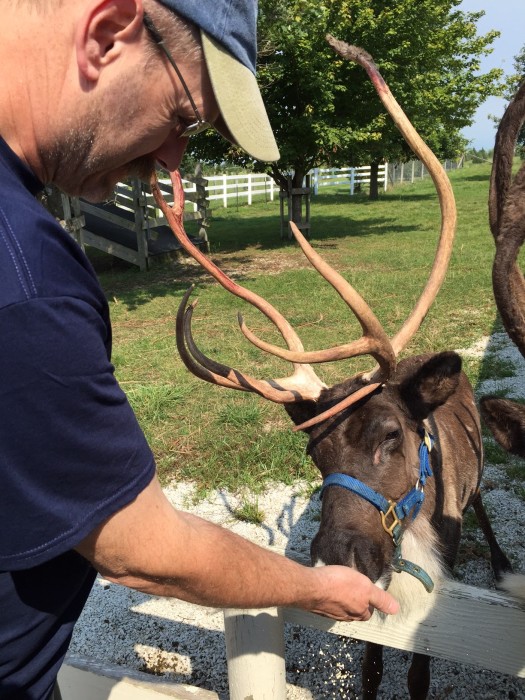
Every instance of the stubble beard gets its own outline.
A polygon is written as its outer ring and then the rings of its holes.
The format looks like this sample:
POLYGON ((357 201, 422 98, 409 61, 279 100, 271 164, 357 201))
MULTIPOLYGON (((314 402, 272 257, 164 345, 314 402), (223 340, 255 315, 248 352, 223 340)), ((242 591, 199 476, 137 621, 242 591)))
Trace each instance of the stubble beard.
POLYGON ((42 154, 43 162, 53 163, 51 181, 69 196, 79 196, 93 202, 100 202, 110 198, 117 182, 134 177, 149 181, 155 167, 155 159, 150 155, 141 156, 128 162, 122 161, 121 153, 114 141, 105 148, 101 143, 98 120, 93 117, 61 134, 49 148, 43 148, 42 154))

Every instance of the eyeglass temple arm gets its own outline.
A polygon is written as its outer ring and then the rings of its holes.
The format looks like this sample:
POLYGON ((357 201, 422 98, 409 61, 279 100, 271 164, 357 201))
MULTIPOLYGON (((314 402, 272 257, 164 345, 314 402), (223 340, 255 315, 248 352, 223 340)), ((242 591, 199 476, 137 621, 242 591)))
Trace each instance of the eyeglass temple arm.
POLYGON ((203 120, 184 79, 179 69, 169 51, 165 45, 164 39, 155 26, 153 22, 147 13, 143 13, 143 24, 153 40, 163 52, 175 71, 185 91, 193 109, 199 121, 203 123, 203 120))

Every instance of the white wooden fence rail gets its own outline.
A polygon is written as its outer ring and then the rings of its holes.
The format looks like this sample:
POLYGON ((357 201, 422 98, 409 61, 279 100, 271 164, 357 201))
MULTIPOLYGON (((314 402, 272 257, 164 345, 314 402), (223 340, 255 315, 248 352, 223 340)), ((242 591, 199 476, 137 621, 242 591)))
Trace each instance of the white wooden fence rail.
MULTIPOLYGON (((279 189, 274 180, 269 175, 262 173, 243 173, 245 174, 206 176, 208 183, 206 189, 208 201, 221 201, 224 208, 228 207, 232 202, 252 204, 255 196, 264 197, 266 201, 273 201, 278 194, 279 189)), ((370 182, 370 166, 360 167, 330 168, 316 168, 310 172, 313 194, 317 194, 321 187, 346 185, 350 196, 354 194, 360 185, 368 186, 370 182)), ((386 191, 388 183, 388 164, 379 166, 379 183, 386 191)), ((183 179, 184 192, 195 192, 195 185, 183 179)))
MULTIPOLYGON (((313 194, 317 194, 319 187, 343 185, 348 186, 350 195, 354 195, 360 185, 370 185, 370 166, 363 166, 361 167, 331 168, 316 168, 311 171, 313 194)), ((388 181, 388 164, 379 165, 378 180, 378 184, 382 185, 386 192, 388 181)))
MULTIPOLYGON (((255 197, 263 198, 267 201, 273 201, 279 192, 279 188, 269 175, 262 173, 243 173, 245 174, 205 176, 208 183, 206 190, 208 201, 221 201, 223 207, 227 208, 230 204, 252 204, 255 197)), ((353 196, 361 186, 370 186, 370 166, 331 168, 316 168, 310 171, 312 192, 315 196, 321 187, 340 186, 348 187, 348 193, 353 196)), ((420 161, 411 161, 405 164, 383 164, 379 166, 378 183, 386 192, 388 186, 400 182, 411 182, 429 175, 420 161)), ((446 161, 442 164, 446 170, 454 169, 462 166, 462 162, 446 161)), ((196 185, 183 179, 184 192, 191 193, 196 191, 196 185)), ((125 183, 119 183, 119 187, 126 187, 125 183)), ((168 185, 170 180, 161 180, 168 185)), ((197 205, 193 205, 195 212, 197 205)))

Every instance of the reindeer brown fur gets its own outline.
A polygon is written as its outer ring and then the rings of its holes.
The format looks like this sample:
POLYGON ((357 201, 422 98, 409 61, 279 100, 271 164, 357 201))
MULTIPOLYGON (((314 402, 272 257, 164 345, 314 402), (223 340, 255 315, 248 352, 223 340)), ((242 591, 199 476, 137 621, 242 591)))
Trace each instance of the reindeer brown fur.
MULTIPOLYGON (((525 238, 525 162, 515 176, 512 175, 514 154, 517 137, 525 120, 525 79, 507 108, 498 128, 494 150, 489 199, 489 214, 490 226, 496 248, 492 274, 495 301, 506 331, 521 353, 525 358, 525 281, 517 261, 519 252, 525 238)), ((509 399, 487 396, 480 400, 480 409, 484 422, 488 425, 499 444, 506 450, 521 457, 525 457, 525 406, 509 399)), ((502 586, 514 595, 525 598, 525 576, 516 574, 505 577, 502 586)))
MULTIPOLYGON (((254 305, 276 324, 289 348, 285 349, 266 343, 253 334, 240 318, 241 330, 255 346, 293 363, 294 372, 289 378, 262 381, 207 358, 197 347, 190 328, 194 304, 188 305, 191 289, 184 295, 177 317, 177 346, 185 365, 201 379, 233 389, 253 392, 283 405, 295 423, 309 434, 308 450, 324 479, 337 473, 354 479, 393 503, 380 513, 372 503, 336 484, 324 490, 320 528, 311 548, 313 565, 340 564, 356 568, 398 596, 406 611, 416 604, 418 597, 427 598, 428 576, 437 582, 455 563, 464 510, 472 504, 491 548, 492 564, 497 577, 510 565, 496 543, 482 504, 479 487, 483 464, 480 425, 472 391, 457 354, 452 352, 415 356, 397 362, 397 357, 416 332, 443 281, 450 255, 455 227, 455 206, 450 184, 439 163, 412 128, 367 53, 330 38, 330 42, 341 55, 361 63, 368 72, 380 96, 410 145, 427 167, 437 187, 442 213, 441 236, 430 278, 411 314, 393 339, 388 338, 374 314, 354 289, 322 260, 293 224, 293 234, 311 263, 336 290, 360 320, 364 335, 360 340, 325 350, 306 352, 290 325, 269 303, 231 280, 189 242, 182 227, 183 195, 179 174, 172 174, 176 202, 172 209, 166 205, 154 180, 151 188, 180 242, 226 289, 254 305), (329 388, 316 375, 311 364, 370 353, 378 363, 374 369, 329 388), (431 477, 422 479, 418 454, 425 431, 434 437, 430 455, 431 477), (407 494, 419 498, 418 506, 410 505, 399 520, 394 505, 401 506, 407 494)), ((381 646, 367 645, 363 670, 364 698, 375 698, 382 673, 381 646)), ((426 698, 430 680, 428 656, 414 655, 408 679, 411 699, 426 698)))

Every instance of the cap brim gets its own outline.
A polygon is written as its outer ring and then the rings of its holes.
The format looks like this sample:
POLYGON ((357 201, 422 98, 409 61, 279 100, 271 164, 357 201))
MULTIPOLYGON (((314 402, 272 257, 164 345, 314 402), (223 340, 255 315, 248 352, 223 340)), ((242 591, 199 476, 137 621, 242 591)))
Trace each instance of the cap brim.
POLYGON ((275 161, 279 159, 279 152, 255 77, 249 69, 237 60, 224 48, 205 33, 201 32, 203 49, 211 82, 224 124, 232 140, 254 158, 263 161, 275 161))

